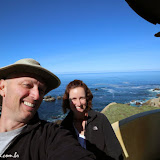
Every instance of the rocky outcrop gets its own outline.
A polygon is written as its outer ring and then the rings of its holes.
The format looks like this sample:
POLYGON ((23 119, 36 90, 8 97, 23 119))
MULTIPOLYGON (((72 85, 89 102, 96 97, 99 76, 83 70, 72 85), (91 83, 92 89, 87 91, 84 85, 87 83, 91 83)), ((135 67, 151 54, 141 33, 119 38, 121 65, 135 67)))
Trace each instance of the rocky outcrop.
POLYGON ((53 96, 47 95, 49 96, 45 96, 44 99, 48 99, 52 97, 53 96))
POLYGON ((53 102, 57 99, 57 100, 61 100, 63 98, 61 96, 57 96, 57 98, 51 96, 49 95, 47 96, 46 96, 42 99, 46 102, 53 102))
POLYGON ((159 98, 151 99, 144 103, 143 105, 146 105, 154 107, 160 107, 160 96, 159 98))
POLYGON ((160 91, 160 88, 154 88, 153 91, 160 91))
POLYGON ((160 94, 155 95, 158 97, 160 97, 160 94))
POLYGON ((139 102, 136 102, 135 105, 141 105, 143 103, 139 102))
POLYGON ((61 96, 57 96, 57 100, 61 100, 63 98, 61 96))
POLYGON ((46 96, 42 99, 46 102, 54 102, 56 99, 54 97, 48 96, 46 96))

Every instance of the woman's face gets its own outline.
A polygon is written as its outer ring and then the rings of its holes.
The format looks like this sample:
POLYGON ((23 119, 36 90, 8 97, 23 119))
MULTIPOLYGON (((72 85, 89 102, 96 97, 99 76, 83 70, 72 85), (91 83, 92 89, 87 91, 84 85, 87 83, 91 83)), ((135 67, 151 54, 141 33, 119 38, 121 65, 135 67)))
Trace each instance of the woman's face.
POLYGON ((70 104, 70 108, 73 112, 73 113, 77 114, 75 113, 81 113, 85 112, 86 108, 87 101, 86 100, 86 94, 84 88, 80 87, 76 87, 78 88, 74 88, 70 90, 69 94, 70 104))

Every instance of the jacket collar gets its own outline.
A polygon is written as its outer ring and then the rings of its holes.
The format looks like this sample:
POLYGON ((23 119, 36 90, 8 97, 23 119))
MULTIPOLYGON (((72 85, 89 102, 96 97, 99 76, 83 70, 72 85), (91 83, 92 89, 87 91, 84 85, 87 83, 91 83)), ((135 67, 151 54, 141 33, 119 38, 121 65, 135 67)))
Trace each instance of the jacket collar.
POLYGON ((91 109, 91 110, 88 111, 88 117, 87 124, 88 124, 94 120, 97 116, 97 115, 95 111, 91 109))

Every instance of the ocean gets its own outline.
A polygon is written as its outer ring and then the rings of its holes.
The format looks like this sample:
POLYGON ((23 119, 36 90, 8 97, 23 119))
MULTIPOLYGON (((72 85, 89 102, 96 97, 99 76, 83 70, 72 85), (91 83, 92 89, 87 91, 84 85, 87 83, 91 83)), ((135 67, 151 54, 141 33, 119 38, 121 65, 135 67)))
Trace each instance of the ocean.
MULTIPOLYGON (((47 95, 50 95, 56 98, 58 97, 56 96, 63 96, 66 86, 69 82, 74 80, 77 79, 82 80, 90 89, 94 97, 93 98, 93 109, 99 111, 106 107, 109 103, 113 102, 120 103, 126 103, 131 105, 135 107, 139 107, 139 105, 136 105, 136 102, 140 102, 142 104, 148 100, 151 99, 156 98, 157 96, 160 92, 159 90, 153 90, 156 88, 160 88, 160 71, 141 71, 137 72, 119 72, 97 73, 91 73, 69 74, 60 74, 56 75, 60 78, 61 82, 61 86, 54 90, 49 92, 47 95)), ((62 99, 51 102, 47 102, 43 101, 38 111, 40 118, 46 120, 50 122, 52 122, 58 119, 63 119, 66 115, 63 114, 61 106, 62 106, 62 99)))

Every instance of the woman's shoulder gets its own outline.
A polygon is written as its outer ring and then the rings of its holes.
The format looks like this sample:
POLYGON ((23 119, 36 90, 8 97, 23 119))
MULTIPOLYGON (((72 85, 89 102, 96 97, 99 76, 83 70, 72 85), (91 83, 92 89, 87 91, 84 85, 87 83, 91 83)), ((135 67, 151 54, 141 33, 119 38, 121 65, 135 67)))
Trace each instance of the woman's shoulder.
POLYGON ((98 111, 91 109, 93 110, 90 110, 88 111, 89 115, 96 115, 102 117, 106 117, 104 114, 98 111))
POLYGON ((94 117, 95 117, 95 118, 100 120, 101 119, 108 121, 108 119, 103 113, 93 110, 91 110, 88 112, 89 116, 94 117))

